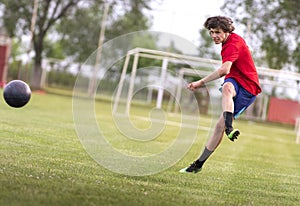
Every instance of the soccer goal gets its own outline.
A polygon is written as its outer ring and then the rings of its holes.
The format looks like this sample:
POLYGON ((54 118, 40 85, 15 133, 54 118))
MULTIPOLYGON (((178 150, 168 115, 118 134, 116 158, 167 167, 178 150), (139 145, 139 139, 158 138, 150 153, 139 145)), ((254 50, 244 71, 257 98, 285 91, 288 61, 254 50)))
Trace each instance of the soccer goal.
MULTIPOLYGON (((161 67, 160 78, 159 85, 154 85, 158 91, 157 95, 156 104, 156 108, 159 109, 162 107, 162 102, 163 98, 167 72, 168 66, 170 62, 177 64, 187 64, 192 66, 190 67, 200 67, 200 66, 213 69, 217 66, 220 65, 220 61, 219 61, 191 56, 167 52, 142 48, 136 48, 127 52, 120 79, 119 83, 115 97, 113 108, 113 112, 116 113, 120 101, 121 93, 123 88, 131 57, 133 57, 133 62, 131 70, 131 74, 130 78, 129 85, 126 102, 126 106, 125 113, 128 114, 130 109, 131 97, 132 99, 134 88, 134 83, 136 76, 138 64, 140 58, 146 58, 155 60, 159 60, 162 62, 161 67)), ((180 99, 180 93, 178 88, 176 98, 180 99)), ((179 86, 184 84, 180 79, 181 82, 179 86)), ((173 86, 176 87, 176 85, 173 86)))
MULTIPOLYGON (((128 83, 125 93, 127 92, 125 99, 122 99, 123 103, 125 100, 125 114, 129 114, 132 97, 134 94, 135 81, 138 68, 138 64, 141 58, 146 58, 161 61, 160 74, 158 74, 159 82, 158 84, 152 86, 150 90, 154 89, 157 90, 156 103, 156 108, 160 109, 162 106, 166 83, 168 78, 167 71, 168 73, 168 67, 170 63, 181 65, 184 64, 189 66, 192 68, 178 68, 177 71, 176 77, 178 81, 174 83, 175 90, 173 98, 169 100, 169 104, 174 104, 174 111, 178 113, 179 109, 178 104, 176 106, 175 102, 179 102, 182 97, 181 93, 185 85, 184 79, 187 77, 197 76, 202 77, 208 74, 219 67, 222 63, 221 61, 174 53, 156 50, 141 48, 135 48, 128 51, 123 66, 121 75, 114 98, 113 107, 113 113, 117 113, 118 106, 121 100, 121 93, 124 88, 125 78, 128 83), (133 58, 132 68, 129 74, 129 69, 130 61, 133 58), (199 68, 210 68, 206 70, 199 68)), ((268 90, 264 88, 271 88, 270 91, 279 88, 286 90, 293 89, 299 96, 300 92, 300 74, 295 72, 279 70, 261 67, 257 67, 260 82, 264 90, 268 90)), ((265 91, 264 93, 259 95, 253 107, 258 107, 254 109, 260 113, 252 119, 262 120, 263 121, 268 120, 268 110, 269 96, 272 95, 265 91)), ((300 143, 300 121, 298 118, 294 127, 297 133, 296 143, 300 143)), ((250 106, 244 115, 247 116, 247 112, 251 112, 250 106)))

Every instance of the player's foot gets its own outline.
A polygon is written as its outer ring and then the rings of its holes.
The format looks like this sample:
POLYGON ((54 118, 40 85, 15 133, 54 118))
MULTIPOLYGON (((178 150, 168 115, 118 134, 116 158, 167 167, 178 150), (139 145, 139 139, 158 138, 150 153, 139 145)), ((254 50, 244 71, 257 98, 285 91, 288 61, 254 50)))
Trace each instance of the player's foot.
POLYGON ((232 141, 234 141, 236 139, 238 139, 236 138, 240 135, 240 131, 238 129, 234 129, 231 131, 226 132, 228 138, 232 141))
POLYGON ((194 162, 189 166, 180 170, 179 172, 182 173, 197 173, 201 171, 202 167, 201 164, 200 166, 198 160, 197 160, 194 162))

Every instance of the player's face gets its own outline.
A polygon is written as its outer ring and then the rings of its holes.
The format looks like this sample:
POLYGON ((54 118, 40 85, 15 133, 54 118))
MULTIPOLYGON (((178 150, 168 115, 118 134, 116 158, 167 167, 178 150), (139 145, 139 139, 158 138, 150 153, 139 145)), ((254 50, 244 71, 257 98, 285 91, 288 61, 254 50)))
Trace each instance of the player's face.
POLYGON ((222 29, 218 28, 213 28, 215 29, 211 29, 210 28, 209 33, 211 37, 215 43, 216 44, 224 43, 227 39, 227 38, 229 35, 229 33, 228 32, 224 32, 222 29))

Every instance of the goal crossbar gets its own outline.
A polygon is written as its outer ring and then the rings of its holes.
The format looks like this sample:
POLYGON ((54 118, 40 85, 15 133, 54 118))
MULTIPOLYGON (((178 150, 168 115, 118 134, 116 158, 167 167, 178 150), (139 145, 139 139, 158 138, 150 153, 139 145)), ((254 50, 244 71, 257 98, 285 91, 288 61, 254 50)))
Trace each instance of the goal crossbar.
MULTIPOLYGON (((221 64, 221 61, 197 57, 174 53, 156 50, 141 48, 135 48, 128 51, 125 60, 123 67, 119 84, 117 90, 113 107, 114 114, 117 110, 120 98, 125 81, 125 77, 128 69, 129 63, 131 56, 135 57, 134 58, 131 73, 126 103, 126 109, 125 114, 129 114, 130 105, 131 97, 133 93, 134 85, 134 81, 136 74, 137 69, 138 61, 140 57, 154 59, 162 61, 162 70, 160 78, 162 85, 165 78, 166 72, 167 67, 169 62, 176 63, 181 63, 183 62, 192 65, 212 67, 213 65, 216 66, 221 64)), ((161 101, 163 94, 163 86, 160 86, 157 99, 161 101)), ((157 104, 158 109, 159 108, 161 103, 157 104)))

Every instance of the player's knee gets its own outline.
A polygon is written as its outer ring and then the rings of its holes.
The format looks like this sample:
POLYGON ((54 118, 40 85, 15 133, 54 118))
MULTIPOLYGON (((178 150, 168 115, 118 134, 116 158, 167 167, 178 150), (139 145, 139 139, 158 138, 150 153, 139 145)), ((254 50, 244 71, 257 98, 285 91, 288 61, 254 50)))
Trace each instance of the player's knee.
POLYGON ((222 88, 222 94, 225 95, 229 95, 234 96, 235 91, 234 86, 230 83, 225 83, 222 88))

